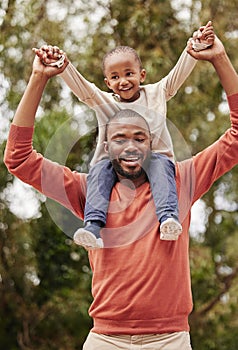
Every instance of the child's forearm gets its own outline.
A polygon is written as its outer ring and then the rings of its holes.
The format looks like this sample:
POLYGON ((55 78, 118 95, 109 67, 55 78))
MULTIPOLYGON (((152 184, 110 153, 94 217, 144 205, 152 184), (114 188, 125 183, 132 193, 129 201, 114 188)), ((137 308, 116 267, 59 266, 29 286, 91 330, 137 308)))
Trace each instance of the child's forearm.
POLYGON ((192 72, 197 62, 197 60, 191 57, 186 51, 187 50, 183 50, 176 64, 166 77, 167 81, 166 85, 167 93, 167 97, 168 99, 176 94, 176 93, 188 77, 192 72))
MULTIPOLYGON (((72 63, 69 63, 69 64, 66 70, 60 75, 71 90, 74 94, 80 101, 85 103, 90 107, 92 107, 92 103, 91 99, 94 97, 95 93, 95 85, 90 82, 76 69, 72 63)), ((95 98, 95 104, 97 104, 96 97, 95 98)))

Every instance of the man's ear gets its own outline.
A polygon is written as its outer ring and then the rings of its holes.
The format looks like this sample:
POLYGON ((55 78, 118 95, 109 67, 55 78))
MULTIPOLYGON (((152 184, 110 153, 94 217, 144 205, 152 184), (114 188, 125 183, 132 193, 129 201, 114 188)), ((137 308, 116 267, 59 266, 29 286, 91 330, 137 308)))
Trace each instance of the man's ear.
POLYGON ((111 89, 110 83, 107 78, 104 78, 104 81, 108 88, 111 89))
POLYGON ((140 73, 140 83, 143 83, 145 81, 146 77, 146 70, 144 69, 142 69, 140 73))
POLYGON ((108 152, 108 142, 106 141, 104 141, 104 149, 107 154, 108 152))
POLYGON ((150 148, 152 151, 152 145, 154 137, 154 134, 150 134, 150 148))

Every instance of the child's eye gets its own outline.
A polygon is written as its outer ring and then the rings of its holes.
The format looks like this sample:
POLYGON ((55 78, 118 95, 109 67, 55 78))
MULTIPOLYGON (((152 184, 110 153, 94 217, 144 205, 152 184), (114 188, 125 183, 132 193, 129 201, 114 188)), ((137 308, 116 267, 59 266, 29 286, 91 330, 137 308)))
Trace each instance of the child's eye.
POLYGON ((115 75, 110 78, 113 80, 115 80, 119 78, 117 77, 119 76, 115 75))

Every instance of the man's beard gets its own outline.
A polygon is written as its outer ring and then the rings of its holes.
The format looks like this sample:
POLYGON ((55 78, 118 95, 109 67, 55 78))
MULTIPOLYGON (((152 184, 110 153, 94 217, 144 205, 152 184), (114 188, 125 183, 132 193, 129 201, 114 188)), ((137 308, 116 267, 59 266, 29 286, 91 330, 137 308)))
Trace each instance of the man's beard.
POLYGON ((111 162, 113 167, 116 172, 117 173, 123 177, 124 177, 130 180, 135 180, 139 178, 144 174, 146 174, 145 170, 141 167, 138 171, 134 172, 130 172, 123 170, 123 169, 117 159, 112 159, 111 162))

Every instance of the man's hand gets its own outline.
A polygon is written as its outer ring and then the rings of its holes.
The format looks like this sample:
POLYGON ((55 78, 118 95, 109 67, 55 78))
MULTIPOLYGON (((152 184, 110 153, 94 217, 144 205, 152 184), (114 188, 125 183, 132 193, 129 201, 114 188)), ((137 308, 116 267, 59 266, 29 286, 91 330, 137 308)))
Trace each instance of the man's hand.
POLYGON ((204 50, 199 51, 195 51, 193 47, 193 41, 191 37, 189 40, 187 46, 187 51, 190 55, 196 59, 200 60, 204 60, 209 61, 213 63, 216 59, 218 59, 222 56, 226 54, 225 49, 222 43, 218 37, 216 35, 215 38, 213 45, 208 48, 204 50))

